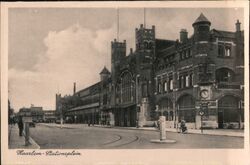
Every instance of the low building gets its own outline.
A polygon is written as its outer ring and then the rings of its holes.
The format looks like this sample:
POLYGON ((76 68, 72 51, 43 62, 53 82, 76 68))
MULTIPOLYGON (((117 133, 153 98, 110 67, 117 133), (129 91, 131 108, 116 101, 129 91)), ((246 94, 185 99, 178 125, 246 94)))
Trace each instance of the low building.
POLYGON ((20 109, 18 113, 18 116, 30 116, 32 117, 32 121, 35 122, 43 122, 43 117, 44 119, 43 115, 44 117, 43 109, 42 107, 38 107, 32 106, 29 108, 25 108, 25 107, 20 109))
POLYGON ((56 115, 56 111, 54 110, 43 110, 43 115, 44 113, 43 120, 44 122, 53 123, 55 123, 57 118, 56 115))
POLYGON ((73 95, 66 95, 62 97, 61 94, 56 94, 56 115, 59 120, 62 116, 64 120, 64 121, 68 123, 86 123, 99 124, 99 112, 100 114, 99 107, 99 102, 100 102, 99 98, 100 92, 100 88, 99 83, 97 83, 91 86, 77 92, 76 91, 76 85, 74 82, 74 86, 73 95))

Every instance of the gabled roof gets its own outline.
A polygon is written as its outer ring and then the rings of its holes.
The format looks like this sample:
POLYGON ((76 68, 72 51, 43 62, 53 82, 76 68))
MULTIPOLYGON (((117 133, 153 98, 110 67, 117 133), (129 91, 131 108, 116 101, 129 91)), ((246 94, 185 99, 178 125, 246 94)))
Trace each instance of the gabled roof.
POLYGON ((197 18, 193 24, 193 25, 199 23, 203 23, 201 22, 206 23, 204 22, 211 24, 211 23, 203 14, 202 12, 198 18, 197 18))
POLYGON ((101 70, 100 74, 110 74, 110 73, 106 67, 104 67, 102 71, 101 70))
POLYGON ((224 31, 220 30, 212 29, 212 31, 211 31, 213 35, 220 37, 231 38, 235 38, 235 32, 224 31))
POLYGON ((157 39, 156 40, 156 49, 157 51, 161 51, 161 50, 165 49, 174 45, 176 41, 171 40, 157 39))

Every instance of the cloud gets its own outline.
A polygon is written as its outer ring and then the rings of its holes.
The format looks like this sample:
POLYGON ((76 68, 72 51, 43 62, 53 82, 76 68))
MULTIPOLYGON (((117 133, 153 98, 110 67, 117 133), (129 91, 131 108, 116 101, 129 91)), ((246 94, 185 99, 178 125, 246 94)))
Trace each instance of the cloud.
POLYGON ((77 82, 77 89, 79 90, 99 81, 99 73, 105 64, 110 69, 110 41, 114 38, 115 30, 115 25, 108 29, 103 29, 95 31, 82 27, 78 24, 74 24, 66 29, 59 31, 50 31, 44 40, 44 43, 48 50, 40 57, 39 61, 35 66, 35 71, 23 71, 12 68, 9 71, 9 75, 10 95, 13 101, 16 111, 23 106, 30 106, 31 103, 38 106, 42 106, 46 109, 54 109, 55 101, 55 95, 58 89, 63 95, 66 94, 72 94, 73 86, 73 82, 77 82))

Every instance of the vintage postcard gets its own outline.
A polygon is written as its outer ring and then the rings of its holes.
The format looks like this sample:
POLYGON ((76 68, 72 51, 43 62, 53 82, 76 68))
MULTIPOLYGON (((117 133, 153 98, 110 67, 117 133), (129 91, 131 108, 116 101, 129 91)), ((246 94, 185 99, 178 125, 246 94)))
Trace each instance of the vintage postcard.
POLYGON ((1 3, 1 96, 2 164, 111 164, 146 165, 150 164, 189 165, 204 164, 224 165, 237 164, 244 165, 249 163, 249 83, 249 3, 244 1, 204 2, 188 1, 190 2, 118 2, 30 3, 1 3))

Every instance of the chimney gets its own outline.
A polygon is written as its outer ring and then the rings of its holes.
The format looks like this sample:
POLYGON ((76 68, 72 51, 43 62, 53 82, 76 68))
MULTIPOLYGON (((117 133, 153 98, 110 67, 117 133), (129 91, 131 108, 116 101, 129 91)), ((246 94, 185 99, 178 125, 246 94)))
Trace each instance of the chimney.
POLYGON ((180 34, 180 42, 182 43, 187 41, 188 37, 188 33, 186 29, 181 29, 180 34))
POLYGON ((238 19, 235 25, 236 25, 236 32, 240 32, 241 30, 240 26, 241 24, 239 21, 238 19))
POLYGON ((74 81, 73 93, 74 95, 76 92, 76 83, 74 81))

